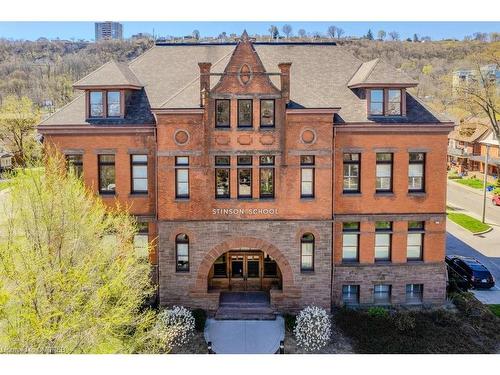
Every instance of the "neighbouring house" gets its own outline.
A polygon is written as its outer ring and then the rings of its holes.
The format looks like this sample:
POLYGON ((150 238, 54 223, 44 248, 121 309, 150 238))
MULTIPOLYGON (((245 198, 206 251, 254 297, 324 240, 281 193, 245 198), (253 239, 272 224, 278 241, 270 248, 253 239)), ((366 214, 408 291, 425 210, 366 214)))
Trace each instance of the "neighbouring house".
POLYGON ((499 144, 493 132, 489 131, 488 135, 483 139, 479 142, 481 150, 480 155, 479 164, 479 171, 484 174, 485 168, 485 163, 486 155, 488 155, 488 169, 487 174, 493 178, 498 179, 499 175, 500 165, 500 157, 499 144))
POLYGON ((259 291, 267 293, 275 311, 294 311, 311 304, 329 309, 334 305, 367 305, 444 304, 446 297, 445 239, 447 136, 453 124, 430 110, 408 90, 419 83, 379 59, 363 62, 334 43, 305 43, 253 42, 245 32, 236 43, 159 43, 129 64, 111 61, 74 84, 83 94, 38 125, 45 143, 56 145, 66 156, 69 164, 106 203, 123 202, 141 223, 137 243, 139 254, 149 257, 161 305, 179 304, 216 311, 221 293, 259 291), (147 240, 153 241, 153 251, 139 253, 147 240))
POLYGON ((481 147, 478 141, 487 136, 489 128, 486 122, 475 119, 463 121, 453 129, 448 136, 449 141, 448 146, 448 162, 449 168, 456 170, 460 174, 470 171, 478 171, 480 166, 480 161, 476 159, 481 155, 481 147))
POLYGON ((13 165, 13 154, 5 150, 3 150, 0 146, 0 173, 7 171, 12 169, 13 165))

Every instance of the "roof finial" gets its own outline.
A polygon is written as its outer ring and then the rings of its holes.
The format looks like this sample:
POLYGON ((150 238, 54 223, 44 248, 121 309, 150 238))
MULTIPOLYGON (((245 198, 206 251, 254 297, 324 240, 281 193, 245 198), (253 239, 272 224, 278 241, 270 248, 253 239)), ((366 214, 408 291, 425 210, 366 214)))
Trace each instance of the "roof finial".
POLYGON ((245 29, 242 34, 241 36, 241 40, 244 42, 248 42, 249 38, 248 34, 246 30, 247 29, 245 29))

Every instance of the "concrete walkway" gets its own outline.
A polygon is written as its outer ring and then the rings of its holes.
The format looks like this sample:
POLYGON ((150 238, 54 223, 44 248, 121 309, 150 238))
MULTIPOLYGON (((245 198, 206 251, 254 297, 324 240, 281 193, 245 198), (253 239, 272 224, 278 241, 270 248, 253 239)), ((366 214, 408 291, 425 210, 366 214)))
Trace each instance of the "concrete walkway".
POLYGON ((277 352, 279 348, 280 341, 284 340, 285 334, 284 318, 279 316, 274 320, 220 320, 208 319, 205 328, 205 340, 212 343, 212 350, 217 354, 273 354, 277 352))

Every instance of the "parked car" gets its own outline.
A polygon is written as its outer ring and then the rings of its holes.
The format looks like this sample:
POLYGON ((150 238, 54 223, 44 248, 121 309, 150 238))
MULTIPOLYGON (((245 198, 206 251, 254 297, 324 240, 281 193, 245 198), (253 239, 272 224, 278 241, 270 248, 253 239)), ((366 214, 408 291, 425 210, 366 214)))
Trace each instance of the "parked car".
POLYGON ((493 205, 498 206, 500 206, 500 195, 493 195, 492 200, 493 205))
POLYGON ((451 270, 459 275, 467 281, 470 287, 480 289, 484 288, 487 289, 492 288, 495 284, 495 279, 488 269, 476 259, 472 257, 467 257, 455 255, 445 256, 446 263, 451 270))

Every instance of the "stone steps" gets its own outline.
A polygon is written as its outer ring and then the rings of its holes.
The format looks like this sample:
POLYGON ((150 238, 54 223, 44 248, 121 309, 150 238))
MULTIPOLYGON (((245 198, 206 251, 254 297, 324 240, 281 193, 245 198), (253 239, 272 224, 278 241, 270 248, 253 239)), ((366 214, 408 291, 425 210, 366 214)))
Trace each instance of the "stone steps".
POLYGON ((274 310, 269 307, 220 307, 217 311, 215 315, 215 320, 275 320, 276 316, 274 310))

